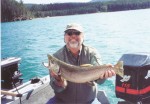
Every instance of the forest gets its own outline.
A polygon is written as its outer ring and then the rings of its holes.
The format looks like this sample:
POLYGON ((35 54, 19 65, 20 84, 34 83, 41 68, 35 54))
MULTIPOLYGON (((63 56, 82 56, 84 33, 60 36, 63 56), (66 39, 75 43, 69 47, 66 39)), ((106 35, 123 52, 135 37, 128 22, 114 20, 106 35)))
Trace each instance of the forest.
POLYGON ((33 18, 34 16, 31 11, 27 8, 25 6, 22 1, 22 0, 19 1, 21 2, 18 2, 14 0, 1 0, 1 21, 4 22, 14 21, 21 20, 25 20, 33 18))
POLYGON ((97 1, 97 2, 78 3, 66 3, 42 4, 25 4, 20 0, 20 2, 18 2, 14 0, 2 0, 2 22, 13 21, 14 21, 19 18, 20 19, 22 20, 35 18, 44 17, 61 16, 68 15, 87 14, 90 13, 111 12, 128 10, 143 9, 150 8, 150 0, 116 0, 104 2, 97 1))

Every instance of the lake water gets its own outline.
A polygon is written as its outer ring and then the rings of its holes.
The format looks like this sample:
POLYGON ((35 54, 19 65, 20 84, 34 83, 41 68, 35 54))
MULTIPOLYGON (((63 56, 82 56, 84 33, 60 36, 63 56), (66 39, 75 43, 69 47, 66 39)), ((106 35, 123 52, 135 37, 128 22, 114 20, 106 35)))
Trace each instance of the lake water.
MULTIPOLYGON (((11 57, 20 57, 22 58, 20 66, 20 69, 23 74, 24 82, 25 82, 34 77, 37 76, 41 77, 49 74, 47 69, 42 66, 41 62, 47 62, 47 55, 48 53, 52 54, 64 45, 63 34, 66 24, 71 23, 78 23, 82 24, 85 30, 85 39, 84 43, 93 47, 97 48, 102 57, 104 63, 110 63, 115 64, 123 54, 127 53, 146 52, 150 52, 150 9, 144 9, 142 10, 123 11, 119 12, 100 13, 80 15, 66 16, 55 17, 47 18, 40 18, 31 20, 15 22, 2 23, 1 26, 2 35, 1 38, 1 52, 2 58, 11 57)), ((105 90, 110 100, 111 104, 116 104, 118 100, 115 96, 115 76, 107 80, 103 85, 99 86, 98 85, 99 89, 105 90)))

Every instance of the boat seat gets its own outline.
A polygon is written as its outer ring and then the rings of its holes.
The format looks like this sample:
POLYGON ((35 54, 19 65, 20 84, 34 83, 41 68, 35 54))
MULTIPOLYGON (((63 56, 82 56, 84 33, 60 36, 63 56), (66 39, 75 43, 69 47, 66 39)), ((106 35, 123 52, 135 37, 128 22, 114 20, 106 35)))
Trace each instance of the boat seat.
POLYGON ((105 93, 105 91, 101 90, 99 90, 97 96, 98 101, 102 104, 110 104, 108 99, 105 93))

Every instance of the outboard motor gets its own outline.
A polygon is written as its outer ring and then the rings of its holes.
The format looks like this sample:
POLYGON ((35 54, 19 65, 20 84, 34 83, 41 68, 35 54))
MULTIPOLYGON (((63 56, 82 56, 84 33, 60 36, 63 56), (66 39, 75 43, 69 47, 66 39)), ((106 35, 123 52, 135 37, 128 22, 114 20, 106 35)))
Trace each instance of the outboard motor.
POLYGON ((122 79, 121 77, 117 75, 116 78, 116 95, 117 97, 125 100, 126 101, 131 102, 135 104, 141 103, 144 104, 150 104, 150 53, 139 53, 135 54, 125 54, 119 59, 124 62, 124 76, 122 79))
POLYGON ((20 78, 22 75, 18 69, 18 64, 21 59, 22 58, 10 57, 12 58, 8 58, 1 60, 1 85, 2 89, 11 89, 18 86, 22 84, 22 80, 24 80, 20 78))

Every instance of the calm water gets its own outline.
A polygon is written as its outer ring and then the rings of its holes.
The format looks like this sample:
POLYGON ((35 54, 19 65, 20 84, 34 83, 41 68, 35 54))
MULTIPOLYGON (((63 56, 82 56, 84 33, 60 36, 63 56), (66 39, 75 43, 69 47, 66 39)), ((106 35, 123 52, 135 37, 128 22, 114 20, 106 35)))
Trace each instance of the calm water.
MULTIPOLYGON (((150 52, 150 9, 143 10, 139 10, 127 11, 107 13, 101 13, 81 15, 67 16, 58 17, 44 18, 35 19, 27 21, 12 22, 6 23, 2 23, 2 34, 1 38, 2 38, 1 42, 2 46, 1 45, 2 58, 11 57, 13 56, 22 58, 20 66, 20 69, 23 74, 24 81, 27 81, 33 77, 37 76, 41 77, 47 75, 48 75, 48 70, 42 66, 41 62, 47 62, 47 53, 53 53, 64 45, 63 34, 64 29, 66 24, 70 23, 75 22, 82 24, 85 29, 85 39, 84 43, 91 46, 97 48, 102 57, 104 63, 110 63, 115 64, 124 53, 145 52, 150 52)), ((115 96, 115 77, 114 77, 107 80, 103 85, 99 86, 99 89, 105 90, 107 95, 108 95, 109 99, 112 104, 116 104, 118 99, 115 96)))

